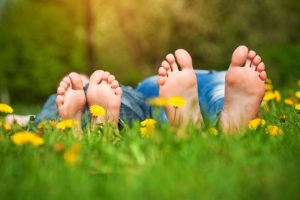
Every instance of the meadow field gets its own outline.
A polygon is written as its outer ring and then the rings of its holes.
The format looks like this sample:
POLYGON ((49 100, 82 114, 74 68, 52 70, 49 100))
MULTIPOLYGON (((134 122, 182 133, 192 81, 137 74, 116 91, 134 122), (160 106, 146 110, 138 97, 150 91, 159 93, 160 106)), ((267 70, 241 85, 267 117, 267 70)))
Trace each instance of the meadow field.
MULTIPOLYGON (((2 121, 0 132, 0 199, 130 199, 300 199, 300 113, 299 109, 300 95, 300 82, 292 88, 281 91, 273 90, 271 84, 266 84, 267 90, 262 106, 260 118, 250 122, 247 130, 231 135, 224 134, 216 127, 201 127, 191 124, 187 127, 175 127, 148 119, 142 123, 137 122, 131 127, 127 126, 120 130, 113 129, 109 124, 93 128, 89 125, 84 129, 82 134, 78 135, 72 128, 73 124, 66 121, 45 121, 36 128, 31 123, 25 127, 21 127, 17 125, 10 126, 2 121)), ((2 118, 11 111, 9 106, 1 104, 0 108, 2 118)))

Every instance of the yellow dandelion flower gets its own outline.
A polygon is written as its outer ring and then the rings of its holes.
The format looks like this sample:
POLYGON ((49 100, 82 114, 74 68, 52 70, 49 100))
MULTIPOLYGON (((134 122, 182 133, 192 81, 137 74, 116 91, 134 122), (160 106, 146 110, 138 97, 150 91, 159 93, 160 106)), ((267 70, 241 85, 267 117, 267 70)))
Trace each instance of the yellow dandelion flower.
POLYGON ((4 123, 3 126, 4 130, 9 131, 13 130, 12 129, 11 125, 10 125, 6 123, 4 123))
POLYGON ((144 121, 140 122, 140 125, 144 127, 151 127, 149 126, 154 127, 157 122, 155 121, 157 120, 151 119, 145 119, 144 121))
POLYGON ((12 113, 13 113, 13 108, 6 104, 2 104, 1 102, 0 107, 0 112, 9 114, 12 113))
POLYGON ((166 106, 168 103, 167 99, 160 97, 155 97, 157 98, 152 98, 148 100, 148 103, 153 106, 162 107, 166 106))
POLYGON ((172 96, 174 97, 170 97, 168 100, 168 104, 174 107, 175 108, 181 107, 186 105, 186 100, 183 98, 179 96, 172 96))
POLYGON ((55 121, 49 120, 45 120, 47 121, 40 122, 37 127, 38 129, 42 129, 46 126, 44 125, 48 125, 46 124, 50 125, 50 127, 55 128, 56 128, 57 124, 55 121))
POLYGON ((295 104, 295 109, 299 111, 300 111, 300 104, 295 104))
POLYGON ((154 134, 154 129, 155 131, 154 127, 141 127, 140 129, 140 133, 142 137, 148 137, 149 138, 153 136, 154 134))
POLYGON ((101 106, 97 105, 94 105, 90 106, 90 112, 93 117, 100 117, 105 116, 106 112, 104 108, 101 106))
POLYGON ((11 137, 12 142, 17 145, 21 145, 30 143, 34 146, 39 146, 43 144, 44 144, 44 139, 39 136, 31 132, 26 132, 26 131, 24 132, 19 132, 15 134, 12 136, 11 137))
POLYGON ((296 97, 299 98, 300 98, 300 91, 297 91, 295 94, 296 97))
POLYGON ((273 100, 275 97, 274 93, 271 91, 267 91, 264 96, 263 99, 263 101, 267 102, 273 100))
POLYGON ((285 99, 284 102, 285 104, 290 105, 294 105, 295 104, 295 100, 292 98, 287 98, 289 99, 285 99))
POLYGON ((57 128, 62 130, 69 129, 70 129, 79 124, 80 123, 76 120, 64 120, 62 121, 57 124, 57 128))
POLYGON ((274 94, 274 98, 276 102, 280 102, 281 100, 281 95, 279 91, 277 90, 275 90, 273 94, 274 94))
POLYGON ((208 130, 211 135, 216 136, 218 135, 218 130, 215 128, 209 128, 209 130, 208 130))
POLYGON ((254 119, 248 122, 248 128, 252 130, 256 130, 259 126, 264 126, 266 123, 267 122, 263 119, 257 118, 255 119, 254 119))
POLYGON ((154 133, 155 128, 155 124, 158 123, 153 119, 146 119, 139 124, 141 125, 140 132, 143 137, 152 137, 154 133))
POLYGON ((281 134, 282 130, 278 127, 274 125, 268 125, 267 129, 267 133, 271 135, 272 136, 277 136, 281 134))
POLYGON ((267 84, 272 84, 272 83, 271 79, 267 78, 265 82, 267 84))
POLYGON ((77 163, 79 160, 78 153, 80 149, 80 145, 81 144, 77 143, 73 145, 72 146, 72 147, 66 151, 65 152, 63 156, 66 163, 67 162, 69 164, 73 165, 77 163))
POLYGON ((268 91, 272 91, 273 89, 273 85, 271 84, 265 84, 265 90, 268 91))

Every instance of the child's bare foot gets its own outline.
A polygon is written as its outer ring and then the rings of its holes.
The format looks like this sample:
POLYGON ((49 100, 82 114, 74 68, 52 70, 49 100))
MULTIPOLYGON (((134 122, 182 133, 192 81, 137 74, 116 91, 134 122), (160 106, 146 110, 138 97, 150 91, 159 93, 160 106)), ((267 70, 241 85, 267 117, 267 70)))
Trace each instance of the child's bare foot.
POLYGON ((233 53, 231 62, 230 66, 226 75, 225 86, 225 98, 220 120, 220 125, 224 132, 233 132, 242 129, 246 127, 249 120, 253 119, 257 116, 260 105, 265 92, 265 87, 264 82, 266 79, 267 75, 265 71, 265 66, 260 57, 253 51, 248 51, 248 48, 244 46, 239 46, 233 53))
POLYGON ((29 123, 30 117, 31 116, 25 115, 20 115, 10 114, 6 116, 5 120, 7 124, 11 125, 15 122, 17 124, 21 126, 25 126, 29 123))
POLYGON ((159 92, 159 96, 164 98, 168 98, 174 96, 179 96, 185 99, 188 103, 183 107, 177 108, 176 113, 176 119, 174 119, 175 115, 175 109, 169 105, 165 108, 168 118, 173 124, 177 124, 180 122, 186 123, 190 120, 195 123, 200 121, 202 123, 202 116, 200 110, 198 95, 197 81, 195 73, 193 69, 191 57, 188 52, 182 49, 180 49, 175 52, 176 59, 173 54, 169 54, 166 56, 166 60, 162 62, 161 66, 158 71, 159 76, 158 80, 159 92), (177 64, 176 65, 176 60, 180 67, 181 69, 180 71, 177 64))
POLYGON ((80 75, 74 72, 72 72, 67 76, 63 78, 58 87, 57 92, 56 103, 58 108, 59 116, 63 119, 70 119, 77 120, 80 124, 83 111, 85 106, 86 100, 85 94, 83 88, 83 84, 80 75))
POLYGON ((87 101, 89 106, 95 105, 99 105, 106 109, 106 117, 97 119, 97 123, 102 123, 106 121, 112 122, 117 128, 120 112, 121 98, 122 94, 122 90, 117 80, 115 80, 115 77, 108 72, 103 71, 101 70, 97 70, 92 74, 90 78, 89 87, 87 93, 87 101))

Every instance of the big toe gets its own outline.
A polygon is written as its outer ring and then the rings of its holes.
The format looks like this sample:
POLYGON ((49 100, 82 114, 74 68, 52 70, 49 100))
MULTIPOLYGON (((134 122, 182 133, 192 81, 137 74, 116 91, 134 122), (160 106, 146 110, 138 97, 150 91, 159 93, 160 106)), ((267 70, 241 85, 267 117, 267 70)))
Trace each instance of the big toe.
POLYGON ((240 45, 242 46, 237 47, 233 53, 232 55, 231 66, 240 66, 244 65, 248 56, 248 48, 246 46, 240 45))
POLYGON ((72 89, 77 90, 82 90, 83 88, 83 83, 81 78, 80 75, 74 72, 73 72, 69 74, 69 77, 72 85, 72 89))
POLYGON ((186 50, 182 49, 178 49, 177 51, 176 49, 175 55, 176 59, 182 70, 187 69, 191 69, 193 68, 192 63, 192 59, 190 55, 186 50))

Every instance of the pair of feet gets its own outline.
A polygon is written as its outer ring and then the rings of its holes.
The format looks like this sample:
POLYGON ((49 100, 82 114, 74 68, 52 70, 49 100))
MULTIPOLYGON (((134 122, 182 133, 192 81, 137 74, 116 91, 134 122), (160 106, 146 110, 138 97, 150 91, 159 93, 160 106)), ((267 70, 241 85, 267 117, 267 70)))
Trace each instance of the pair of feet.
MULTIPOLYGON (((86 95, 83 89, 84 85, 84 80, 82 76, 74 72, 71 73, 64 77, 58 86, 57 91, 56 104, 58 108, 59 116, 63 119, 71 119, 76 121, 81 122, 82 115, 86 104, 88 104, 89 107, 93 105, 97 105, 101 106, 106 109, 106 116, 103 118, 100 117, 97 119, 99 123, 103 123, 104 121, 108 121, 113 123, 117 126, 119 116, 122 91, 116 78, 108 72, 97 70, 90 76, 88 89, 86 95)), ((82 127, 79 123, 78 128, 82 127)))
MULTIPOLYGON (((248 121, 256 117, 258 113, 259 107, 265 91, 264 81, 266 80, 265 66, 260 57, 253 51, 249 51, 247 47, 243 46, 239 46, 233 53, 230 66, 226 75, 225 86, 225 97, 223 109, 220 118, 220 127, 226 132, 239 130, 247 125, 248 121)), ((83 88, 83 84, 80 76, 76 73, 71 73, 62 80, 57 90, 57 97, 56 101, 58 108, 60 117, 64 119, 74 119, 80 121, 86 101, 89 106, 94 105, 99 105, 105 108, 107 112, 107 116, 106 120, 112 122, 117 125, 119 116, 122 91, 114 76, 104 71, 98 70, 91 75, 89 82, 89 86, 86 97, 83 88)), ((172 53, 166 56, 166 60, 162 62, 161 66, 158 71, 158 75, 159 97, 168 98, 172 96, 182 96, 187 102, 186 106, 177 109, 175 120, 175 108, 168 106, 165 109, 168 117, 173 124, 184 123, 191 121, 195 123, 202 122, 202 118, 200 110, 196 76, 193 68, 191 56, 184 50, 180 49, 175 52, 175 57, 172 53)))

